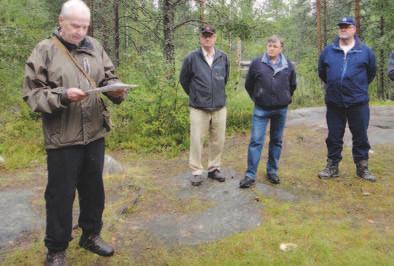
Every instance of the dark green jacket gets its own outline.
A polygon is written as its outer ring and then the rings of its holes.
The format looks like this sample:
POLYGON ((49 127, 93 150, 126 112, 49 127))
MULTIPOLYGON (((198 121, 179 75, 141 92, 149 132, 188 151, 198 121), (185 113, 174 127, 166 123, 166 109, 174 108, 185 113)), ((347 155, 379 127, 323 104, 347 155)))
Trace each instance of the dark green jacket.
MULTIPOLYGON (((104 137, 110 129, 110 119, 108 111, 99 94, 91 94, 80 102, 69 102, 65 95, 67 88, 79 88, 86 91, 91 88, 89 82, 66 55, 64 55, 54 44, 50 38, 40 42, 34 49, 26 63, 23 90, 23 98, 33 111, 41 113, 42 117, 45 145, 45 149, 54 149, 74 145, 84 145, 104 137)), ((114 73, 114 67, 110 59, 98 41, 87 36, 80 46, 70 51, 79 63, 96 83, 98 87, 118 81, 114 73)), ((108 97, 115 103, 119 103, 124 99, 108 97)))

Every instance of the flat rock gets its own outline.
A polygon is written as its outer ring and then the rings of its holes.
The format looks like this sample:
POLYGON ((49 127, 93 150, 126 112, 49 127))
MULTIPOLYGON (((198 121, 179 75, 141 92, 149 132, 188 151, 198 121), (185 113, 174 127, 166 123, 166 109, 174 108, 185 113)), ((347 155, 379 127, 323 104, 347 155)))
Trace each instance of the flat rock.
MULTIPOLYGON (((394 108, 389 106, 374 106, 370 107, 370 114, 371 114, 368 132, 369 141, 371 145, 380 144, 394 144, 394 108)), ((311 108, 302 108, 290 111, 288 115, 288 121, 286 122, 286 126, 303 125, 308 126, 313 129, 322 129, 327 130, 326 119, 325 120, 326 107, 313 107, 311 108)), ((352 146, 352 141, 351 134, 347 126, 345 133, 344 141, 346 146, 352 146)))
MULTIPOLYGON (((175 179, 179 188, 177 196, 180 200, 192 198, 196 198, 202 201, 206 201, 213 205, 201 212, 180 215, 174 214, 160 214, 156 216, 148 221, 136 221, 134 225, 151 233, 167 246, 186 245, 194 245, 215 240, 222 239, 233 234, 255 228, 260 225, 263 220, 263 205, 257 196, 255 190, 249 189, 239 189, 239 179, 232 170, 224 170, 225 175, 229 178, 223 184, 206 178, 200 187, 194 187, 190 185, 191 173, 187 173, 177 176, 175 179)), ((263 196, 274 197, 280 200, 293 200, 297 198, 288 192, 263 184, 257 184, 256 191, 263 193, 263 196)))
POLYGON ((105 156, 104 163, 103 175, 108 175, 119 174, 123 172, 124 171, 123 167, 119 162, 109 155, 106 154, 105 156))
POLYGON ((38 215, 34 211, 32 207, 31 200, 33 193, 31 190, 9 190, 5 191, 0 191, 0 250, 7 247, 11 246, 20 235, 24 233, 30 232, 41 227, 43 223, 38 215))

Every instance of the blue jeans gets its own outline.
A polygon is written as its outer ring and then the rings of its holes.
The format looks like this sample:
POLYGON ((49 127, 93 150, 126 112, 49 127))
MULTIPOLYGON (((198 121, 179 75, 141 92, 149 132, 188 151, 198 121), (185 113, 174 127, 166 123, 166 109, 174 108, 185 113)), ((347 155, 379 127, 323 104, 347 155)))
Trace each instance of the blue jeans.
POLYGON ((245 175, 253 179, 256 179, 256 175, 265 140, 265 134, 268 123, 270 120, 270 132, 269 153, 267 165, 267 175, 277 174, 279 161, 281 153, 284 128, 288 109, 287 107, 279 109, 267 110, 255 105, 253 113, 251 136, 250 143, 248 147, 248 167, 245 175))

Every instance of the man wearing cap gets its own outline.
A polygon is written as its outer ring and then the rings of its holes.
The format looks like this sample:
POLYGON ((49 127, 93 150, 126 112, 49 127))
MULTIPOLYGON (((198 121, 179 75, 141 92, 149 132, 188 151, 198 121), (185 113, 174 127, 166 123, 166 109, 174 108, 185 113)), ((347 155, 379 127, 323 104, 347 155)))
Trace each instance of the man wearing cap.
POLYGON ((376 177, 371 174, 368 169, 368 154, 370 147, 367 134, 370 116, 368 90, 368 86, 374 78, 376 73, 376 65, 375 56, 373 52, 369 47, 362 43, 356 34, 356 29, 354 20, 350 17, 344 17, 338 23, 338 36, 334 42, 326 47, 322 52, 319 59, 318 68, 319 76, 324 83, 326 88, 325 95, 325 102, 327 107, 326 118, 328 129, 328 135, 326 141, 328 151, 327 160, 327 166, 317 175, 322 179, 331 179, 339 176, 338 165, 342 158, 343 138, 347 122, 352 135, 352 150, 353 160, 356 165, 356 173, 358 177, 372 182, 376 181, 376 177))
POLYGON ((204 169, 201 161, 204 139, 209 132, 208 141, 209 146, 208 161, 208 178, 221 182, 225 182, 225 177, 221 170, 221 157, 224 145, 227 113, 226 106, 226 97, 225 88, 229 74, 229 62, 226 54, 215 48, 216 36, 215 29, 210 25, 205 25, 200 30, 200 48, 190 53, 185 58, 180 73, 180 82, 184 90, 189 97, 190 119, 190 150, 189 163, 192 173, 191 184, 194 186, 199 186, 203 180, 202 174, 204 169))
POLYGON ((390 55, 388 70, 388 75, 390 79, 394 81, 394 51, 392 51, 390 55))

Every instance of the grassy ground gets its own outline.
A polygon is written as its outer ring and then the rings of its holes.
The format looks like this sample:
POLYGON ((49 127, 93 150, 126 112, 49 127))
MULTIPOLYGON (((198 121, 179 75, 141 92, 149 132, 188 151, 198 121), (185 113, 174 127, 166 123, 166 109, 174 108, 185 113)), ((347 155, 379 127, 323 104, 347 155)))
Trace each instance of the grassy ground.
MULTIPOLYGON (((393 147, 386 145, 374 146, 370 161, 370 168, 378 177, 378 183, 367 183, 355 177, 355 168, 352 162, 349 148, 345 148, 343 161, 340 166, 341 178, 330 181, 321 181, 315 175, 323 167, 326 153, 324 142, 325 132, 302 127, 286 128, 284 148, 280 168, 282 183, 278 186, 298 196, 299 200, 292 202, 281 202, 260 194, 261 202, 264 208, 261 226, 249 231, 240 233, 215 242, 194 246, 167 247, 147 233, 132 227, 134 219, 147 218, 156 213, 189 213, 203 210, 209 205, 196 199, 181 203, 174 195, 176 190, 172 182, 174 176, 187 171, 187 153, 169 160, 161 156, 152 156, 142 158, 138 155, 126 152, 113 154, 128 167, 126 175, 108 177, 105 181, 106 185, 107 207, 105 211, 103 236, 116 247, 117 253, 113 258, 101 258, 78 248, 77 244, 80 232, 76 229, 67 254, 69 265, 369 265, 394 265, 394 187, 393 183, 394 161, 393 147), (283 241, 297 244, 297 249, 287 252, 280 251, 279 246, 283 241)), ((18 245, 11 249, 0 263, 2 265, 42 265, 45 252, 42 241, 44 231, 39 231, 19 241, 18 245)), ((233 168, 241 176, 245 169, 246 159, 246 151, 249 137, 247 133, 232 136, 227 139, 224 165, 233 168)), ((45 183, 45 171, 34 170, 29 179, 25 177, 23 186, 37 186, 40 194, 45 183)), ((2 173, 4 183, 8 188, 22 186, 14 181, 27 173, 17 172, 2 173)), ((264 164, 267 156, 265 149, 260 169, 258 181, 267 183, 264 178, 264 164)), ((41 193, 33 202, 39 212, 43 216, 43 201, 41 193)), ((259 194, 254 189, 249 192, 259 194)))

